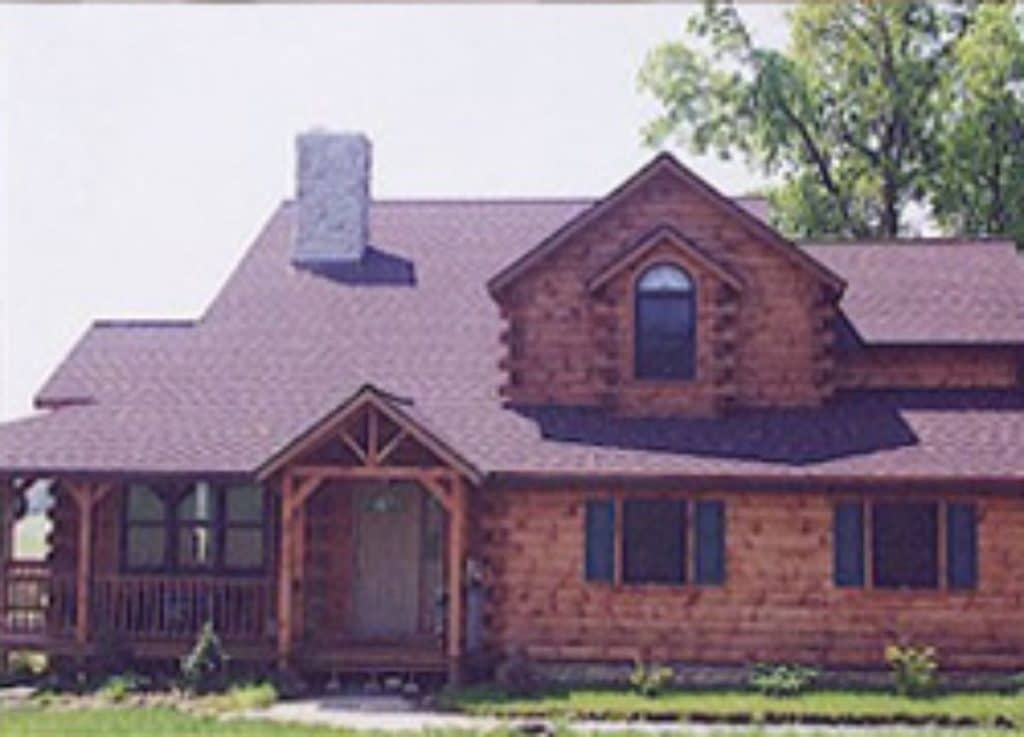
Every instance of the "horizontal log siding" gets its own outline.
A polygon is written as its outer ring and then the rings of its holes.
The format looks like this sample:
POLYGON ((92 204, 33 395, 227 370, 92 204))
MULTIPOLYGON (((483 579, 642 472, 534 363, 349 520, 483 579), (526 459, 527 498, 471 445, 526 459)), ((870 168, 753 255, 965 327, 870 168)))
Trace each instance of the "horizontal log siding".
MULTIPOLYGON (((615 406, 624 414, 657 414, 659 404, 669 404, 672 410, 706 414, 717 388, 665 382, 654 394, 634 382, 631 369, 632 290, 614 289, 602 297, 587 293, 586 281, 641 236, 662 223, 673 226, 726 266, 746 284, 730 330, 736 334, 726 358, 735 366, 731 390, 736 404, 751 406, 815 405, 830 393, 831 325, 834 310, 817 278, 739 226, 734 216, 721 212, 673 176, 664 173, 649 180, 613 208, 573 236, 539 266, 521 276, 499 300, 507 323, 505 367, 509 376, 503 394, 512 402, 615 406)), ((712 372, 703 373, 697 383, 714 381, 712 372)))
POLYGON ((732 493, 718 497, 726 500, 727 538, 727 583, 720 587, 587 584, 583 579, 585 501, 593 492, 539 490, 490 493, 481 505, 481 552, 491 576, 488 612, 490 646, 500 652, 523 647, 531 657, 542 660, 616 661, 637 659, 737 664, 761 661, 814 663, 827 666, 882 667, 882 647, 902 637, 937 646, 943 666, 970 668, 1024 668, 1024 500, 1001 497, 979 497, 979 588, 972 592, 921 591, 917 592, 838 589, 832 584, 832 501, 822 493, 732 493))
POLYGON ((914 346, 873 346, 840 355, 837 361, 837 383, 844 388, 1009 388, 1019 386, 1024 355, 1019 348, 976 346, 948 347, 914 346))

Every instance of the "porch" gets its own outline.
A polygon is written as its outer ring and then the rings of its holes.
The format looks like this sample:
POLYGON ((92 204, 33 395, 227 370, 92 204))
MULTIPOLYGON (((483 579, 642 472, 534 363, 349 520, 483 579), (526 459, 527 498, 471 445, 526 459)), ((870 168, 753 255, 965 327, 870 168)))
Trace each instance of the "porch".
POLYGON ((131 539, 129 492, 140 486, 169 510, 171 521, 140 521, 138 539, 159 539, 167 560, 196 556, 196 531, 206 531, 219 562, 227 559, 228 523, 199 523, 184 515, 181 508, 229 509, 228 495, 239 488, 228 481, 52 478, 52 531, 47 558, 35 561, 15 560, 11 543, 18 497, 40 477, 8 478, 2 508, 3 564, 0 568, 0 651, 27 648, 84 659, 99 655, 114 642, 138 658, 173 658, 187 652, 205 622, 211 622, 233 658, 277 663, 282 668, 334 671, 436 671, 457 679, 466 652, 465 581, 468 554, 466 478, 444 460, 434 444, 383 403, 369 397, 319 426, 248 484, 265 496, 261 565, 240 575, 227 568, 132 570, 128 550, 156 545, 131 539), (198 506, 188 498, 200 485, 212 500, 198 506))

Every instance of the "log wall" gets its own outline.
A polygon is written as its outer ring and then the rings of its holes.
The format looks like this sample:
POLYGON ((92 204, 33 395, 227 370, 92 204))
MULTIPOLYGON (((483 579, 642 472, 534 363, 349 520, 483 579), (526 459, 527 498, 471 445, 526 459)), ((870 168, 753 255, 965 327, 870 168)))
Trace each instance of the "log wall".
POLYGON ((948 347, 934 346, 871 346, 839 355, 837 362, 837 384, 843 388, 883 389, 888 388, 1011 388, 1019 385, 1024 362, 1020 349, 1014 348, 975 346, 948 347))
POLYGON ((487 613, 489 646, 500 653, 522 648, 531 658, 549 661, 627 661, 635 659, 723 664, 763 662, 801 662, 834 667, 882 667, 884 645, 905 639, 937 646, 944 667, 1019 669, 1024 667, 1024 512, 1024 499, 1011 497, 977 496, 979 519, 979 587, 970 592, 839 589, 832 584, 832 500, 823 493, 734 492, 714 497, 726 500, 727 536, 727 580, 723 586, 610 585, 584 582, 584 504, 594 492, 545 490, 489 492, 480 504, 480 554, 489 572, 490 588, 487 613))
MULTIPOLYGON (((833 305, 818 277, 746 231, 732 215, 715 208, 687 184, 665 171, 649 179, 566 242, 537 268, 522 275, 499 299, 506 325, 504 366, 509 379, 502 392, 511 402, 612 406, 624 414, 648 414, 684 410, 703 415, 715 404, 711 397, 726 394, 732 403, 748 406, 793 406, 817 404, 830 394, 833 305), (728 325, 720 325, 723 338, 715 346, 701 345, 700 367, 708 368, 707 352, 716 350, 718 367, 729 366, 728 376, 719 370, 699 372, 696 382, 663 382, 656 388, 632 378, 632 278, 596 298, 587 292, 586 282, 647 232, 659 225, 673 226, 719 262, 726 265, 745 283, 741 298, 730 308, 728 325)), ((719 298, 715 290, 699 299, 702 309, 714 309, 716 314, 699 318, 707 334, 705 322, 720 319, 726 310, 710 307, 706 300, 719 298)))

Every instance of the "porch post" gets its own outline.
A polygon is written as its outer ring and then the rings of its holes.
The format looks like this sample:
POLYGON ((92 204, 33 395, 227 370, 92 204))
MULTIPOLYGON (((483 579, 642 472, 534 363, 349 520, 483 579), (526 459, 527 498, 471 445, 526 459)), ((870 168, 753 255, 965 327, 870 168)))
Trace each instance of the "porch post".
POLYGON ((291 473, 285 473, 282 483, 280 559, 279 564, 277 634, 278 665, 282 669, 287 669, 292 651, 292 609, 293 587, 293 551, 292 530, 294 481, 291 473))
POLYGON ((88 643, 90 632, 90 607, 92 560, 92 544, 94 521, 94 508, 105 490, 104 487, 82 483, 69 486, 71 495, 76 503, 79 515, 76 581, 76 643, 83 648, 88 643))
POLYGON ((457 474, 451 474, 451 502, 449 553, 449 576, 447 638, 448 678, 451 683, 456 684, 461 680, 462 670, 463 640, 464 582, 466 562, 466 490, 462 478, 457 474))
MULTIPOLYGON (((15 500, 15 489, 13 480, 4 480, 0 487, 0 634, 5 629, 7 620, 7 599, 8 595, 7 578, 8 567, 12 557, 13 549, 14 512, 15 500)), ((0 673, 6 672, 9 656, 4 646, 0 643, 0 673)))

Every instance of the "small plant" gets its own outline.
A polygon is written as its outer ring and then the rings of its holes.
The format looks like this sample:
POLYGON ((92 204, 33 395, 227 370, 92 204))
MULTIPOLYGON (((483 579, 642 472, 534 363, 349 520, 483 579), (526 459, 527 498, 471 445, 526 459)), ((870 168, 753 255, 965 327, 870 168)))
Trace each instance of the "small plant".
POLYGON ((747 683, 754 689, 767 696, 780 697, 796 696, 811 689, 819 678, 820 672, 816 669, 807 666, 780 664, 759 664, 754 666, 747 683))
POLYGON ((1011 693, 1015 693, 1020 694, 1024 693, 1024 672, 1019 672, 1009 677, 1007 684, 1007 690, 1011 693))
POLYGON ((192 650, 181 659, 180 670, 182 684, 186 690, 192 693, 206 693, 224 687, 227 671, 227 656, 211 622, 207 621, 204 625, 192 650))
POLYGON ((265 681, 232 685, 225 693, 211 697, 208 706, 215 711, 223 712, 238 711, 245 711, 269 707, 279 699, 279 694, 276 688, 272 683, 265 681))
POLYGON ((646 697, 657 697, 671 684, 675 677, 675 673, 672 668, 655 664, 645 664, 638 659, 629 678, 630 685, 639 694, 646 697))
POLYGON ((121 702, 133 694, 143 692, 149 685, 149 680, 132 672, 108 677, 97 692, 100 697, 115 703, 121 702))
POLYGON ((534 692, 540 685, 538 676, 528 655, 522 650, 514 650, 508 656, 495 670, 495 680, 508 694, 519 696, 526 696, 534 692))
POLYGON ((937 684, 938 659, 935 647, 917 647, 910 645, 890 645, 885 648, 884 656, 892 672, 893 686, 898 694, 911 697, 922 697, 934 694, 937 684))

